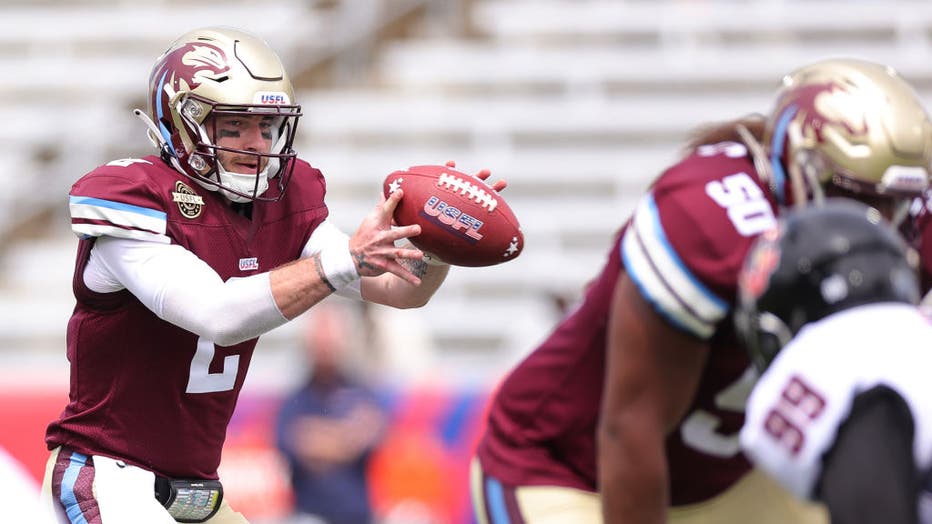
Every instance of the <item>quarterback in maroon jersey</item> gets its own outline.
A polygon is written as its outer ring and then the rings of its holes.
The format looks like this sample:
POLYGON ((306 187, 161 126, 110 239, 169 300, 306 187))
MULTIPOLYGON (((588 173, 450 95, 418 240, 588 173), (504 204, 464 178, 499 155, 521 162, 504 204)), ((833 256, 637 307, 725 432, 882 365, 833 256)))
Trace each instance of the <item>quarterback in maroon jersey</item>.
POLYGON ((391 215, 402 195, 396 192, 375 206, 351 237, 341 232, 328 219, 323 174, 296 156, 292 146, 300 113, 290 81, 276 53, 261 39, 233 28, 203 28, 181 35, 157 61, 151 73, 148 115, 138 110, 161 154, 110 162, 79 179, 69 195, 73 231, 80 237, 73 286, 77 303, 67 329, 67 355, 71 365, 70 400, 58 419, 49 424, 46 441, 51 453, 42 490, 61 522, 99 524, 201 522, 220 524, 247 522, 223 500, 217 471, 226 430, 259 336, 293 318, 334 292, 395 307, 419 307, 427 302, 448 273, 446 264, 426 264, 420 250, 395 246, 395 241, 419 234, 419 226, 392 228, 391 215))
POLYGON ((603 272, 586 288, 583 302, 503 382, 491 405, 487 429, 477 449, 472 486, 477 515, 482 524, 522 523, 801 522, 824 519, 822 508, 802 506, 751 467, 741 452, 738 437, 744 418, 744 403, 756 377, 742 348, 738 346, 731 320, 739 270, 754 237, 773 226, 780 209, 830 195, 861 198, 893 218, 928 185, 932 140, 932 124, 913 90, 889 68, 857 60, 835 59, 811 64, 786 77, 770 118, 746 118, 700 130, 688 146, 686 156, 657 178, 611 246, 603 272))

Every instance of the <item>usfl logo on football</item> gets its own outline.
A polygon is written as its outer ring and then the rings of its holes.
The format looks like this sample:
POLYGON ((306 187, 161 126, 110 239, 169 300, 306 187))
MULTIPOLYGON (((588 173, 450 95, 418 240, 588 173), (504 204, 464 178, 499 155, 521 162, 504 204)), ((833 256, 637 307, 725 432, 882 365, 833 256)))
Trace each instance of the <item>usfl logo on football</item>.
POLYGON ((484 222, 464 212, 458 208, 449 204, 436 196, 431 196, 425 203, 420 214, 443 228, 447 231, 462 237, 469 242, 474 244, 483 238, 480 230, 484 222))

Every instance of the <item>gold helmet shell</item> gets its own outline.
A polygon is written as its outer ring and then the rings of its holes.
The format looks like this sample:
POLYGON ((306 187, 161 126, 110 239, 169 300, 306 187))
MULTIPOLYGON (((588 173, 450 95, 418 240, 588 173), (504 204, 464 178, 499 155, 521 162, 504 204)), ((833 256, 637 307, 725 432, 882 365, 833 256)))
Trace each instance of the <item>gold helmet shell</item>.
POLYGON ((908 197, 917 196, 928 187, 932 166, 932 122, 913 88, 890 67, 858 59, 845 58, 824 60, 807 65, 786 76, 779 91, 775 108, 768 119, 764 137, 778 199, 782 202, 788 176, 795 200, 819 194, 825 184, 833 184, 847 191, 875 196, 908 197))
POLYGON ((301 107, 295 104, 293 87, 279 57, 263 39, 241 30, 227 27, 207 27, 190 31, 178 37, 157 60, 150 73, 148 114, 155 126, 150 134, 159 145, 163 156, 177 169, 211 190, 220 190, 231 200, 242 202, 252 200, 277 200, 284 193, 296 155, 292 147, 301 107), (273 117, 273 145, 270 152, 231 150, 238 154, 250 154, 261 158, 256 174, 245 175, 226 172, 216 154, 223 149, 212 142, 207 127, 211 116, 221 114, 252 114, 273 117), (269 180, 278 177, 278 189, 268 197, 262 196, 269 187, 269 180))

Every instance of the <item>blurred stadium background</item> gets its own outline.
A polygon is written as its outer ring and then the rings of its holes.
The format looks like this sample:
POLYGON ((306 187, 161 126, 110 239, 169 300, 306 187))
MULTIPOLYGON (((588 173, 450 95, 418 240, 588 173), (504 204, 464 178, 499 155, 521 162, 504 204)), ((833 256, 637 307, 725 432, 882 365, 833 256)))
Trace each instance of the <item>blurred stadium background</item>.
MULTIPOLYGON (((0 0, 0 179, 9 184, 0 199, 0 440, 39 477, 45 458, 43 427, 62 407, 68 390, 63 331, 73 304, 70 283, 75 243, 67 219, 67 191, 77 177, 108 160, 145 155, 153 151, 131 109, 144 106, 149 70, 157 55, 177 35, 199 25, 241 26, 266 38, 288 65, 304 111, 298 138, 298 152, 328 176, 331 217, 350 233, 377 199, 382 178, 393 169, 454 159, 467 172, 488 168, 510 182, 506 196, 524 226, 526 249, 517 261, 489 268, 455 270, 429 307, 416 311, 372 310, 371 352, 361 365, 383 387, 396 415, 386 448, 377 456, 373 474, 377 507, 386 523, 469 523, 466 462, 481 425, 485 399, 509 368, 543 338, 601 264, 610 239, 650 180, 677 155, 688 131, 699 124, 767 110, 781 75, 804 63, 827 56, 860 56, 894 65, 929 101, 932 91, 932 3, 919 0, 337 0, 149 0, 0 0)), ((276 523, 290 503, 281 467, 268 442, 277 399, 301 378, 295 325, 288 325, 262 339, 228 438, 222 473, 231 501, 257 523, 276 523)))

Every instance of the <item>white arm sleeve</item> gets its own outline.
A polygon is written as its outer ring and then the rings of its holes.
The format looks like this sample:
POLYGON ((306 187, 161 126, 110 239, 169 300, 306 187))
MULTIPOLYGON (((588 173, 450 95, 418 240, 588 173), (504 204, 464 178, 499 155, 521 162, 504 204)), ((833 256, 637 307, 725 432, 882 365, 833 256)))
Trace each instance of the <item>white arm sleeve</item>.
POLYGON ((231 278, 225 283, 214 270, 188 250, 177 245, 107 237, 100 237, 94 245, 89 262, 84 273, 84 281, 89 288, 98 292, 113 292, 125 288, 135 295, 143 304, 160 318, 222 346, 230 346, 258 336, 284 324, 287 320, 277 307, 271 292, 268 272, 242 278, 231 278))
MULTIPOLYGON (((301 257, 304 258, 309 257, 321 251, 326 247, 333 246, 334 249, 340 248, 348 250, 349 235, 340 230, 337 226, 328 220, 324 220, 313 232, 302 252, 301 257)), ((335 294, 352 299, 361 300, 361 296, 360 285, 361 279, 358 279, 348 285, 338 290, 335 294)))

